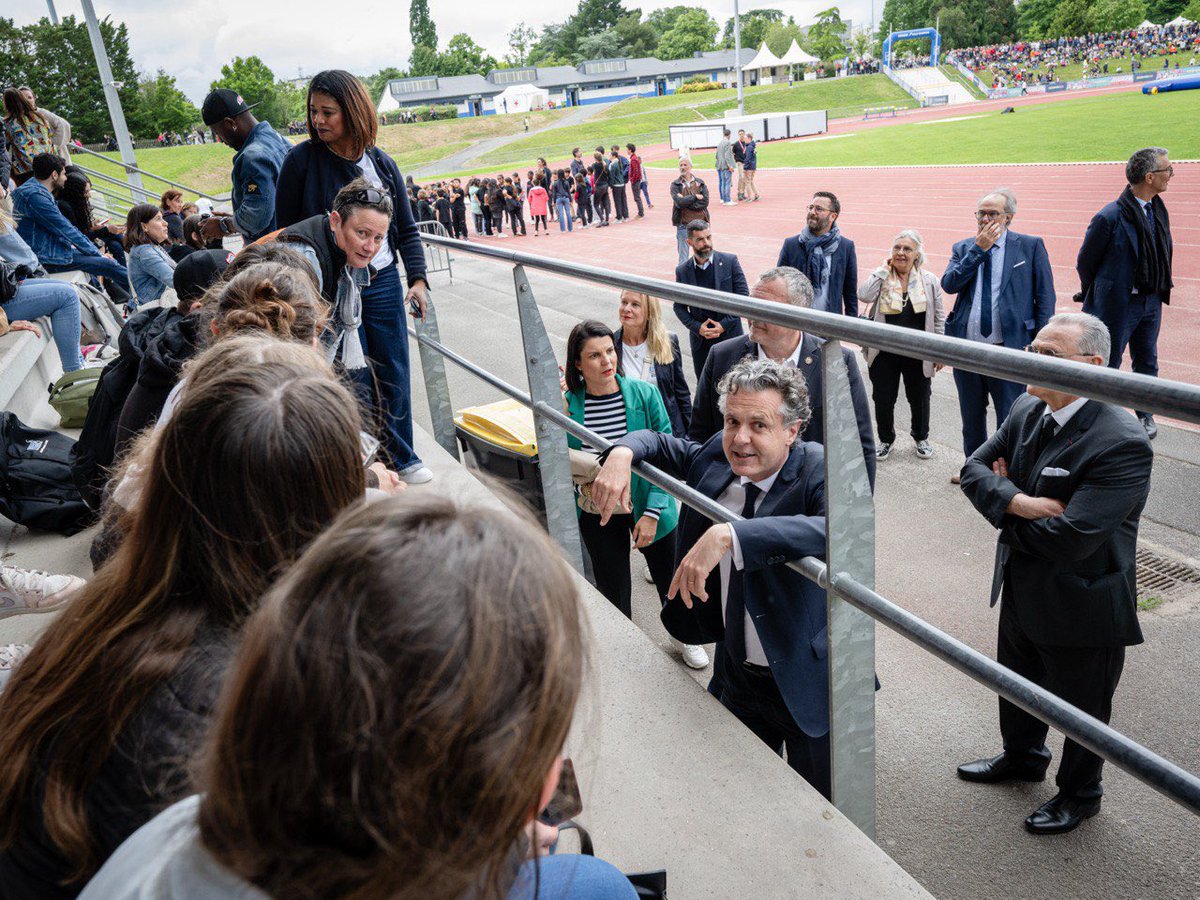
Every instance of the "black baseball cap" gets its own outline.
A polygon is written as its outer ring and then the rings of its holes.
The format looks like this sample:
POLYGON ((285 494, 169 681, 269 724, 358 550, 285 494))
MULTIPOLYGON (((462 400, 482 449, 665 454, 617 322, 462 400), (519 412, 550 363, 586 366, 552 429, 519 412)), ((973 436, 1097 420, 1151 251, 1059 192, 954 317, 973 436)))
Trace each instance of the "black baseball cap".
POLYGON ((258 103, 247 105, 242 96, 235 91, 228 89, 217 89, 210 92, 206 97, 202 106, 202 118, 205 126, 211 126, 225 118, 233 118, 254 108, 258 103))
POLYGON ((180 300, 187 301, 199 300, 224 272, 235 255, 223 250, 198 250, 191 253, 178 263, 174 272, 173 285, 180 300))

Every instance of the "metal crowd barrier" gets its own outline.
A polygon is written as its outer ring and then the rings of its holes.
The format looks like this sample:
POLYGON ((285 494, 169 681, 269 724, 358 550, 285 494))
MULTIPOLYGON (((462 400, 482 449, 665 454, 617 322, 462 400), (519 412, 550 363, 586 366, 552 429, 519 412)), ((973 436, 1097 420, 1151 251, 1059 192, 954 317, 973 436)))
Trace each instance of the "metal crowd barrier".
MULTIPOLYGON (((531 409, 535 415, 539 463, 550 531, 573 566, 583 568, 566 439, 567 432, 600 448, 610 443, 563 414, 557 361, 525 271, 528 267, 610 288, 643 292, 660 298, 803 330, 827 340, 823 356, 827 531, 826 560, 809 557, 787 565, 826 589, 828 600, 828 645, 833 803, 871 839, 875 833, 875 624, 876 620, 1186 808, 1200 815, 1200 778, 912 614, 874 591, 874 509, 840 342, 849 341, 904 355, 1200 423, 1200 387, 828 313, 752 299, 635 275, 425 234, 425 243, 512 265, 529 392, 509 384, 441 343, 434 304, 412 332, 418 343, 435 438, 446 451, 458 458, 445 363, 446 359, 531 409)), ((637 473, 716 522, 731 522, 740 518, 657 468, 641 463, 637 473)))
MULTIPOLYGON (((433 273, 443 271, 447 272, 451 280, 453 279, 451 255, 449 249, 432 242, 425 242, 426 273, 433 273)), ((434 220, 424 220, 417 222, 418 230, 424 235, 433 235, 451 239, 443 224, 434 220)))

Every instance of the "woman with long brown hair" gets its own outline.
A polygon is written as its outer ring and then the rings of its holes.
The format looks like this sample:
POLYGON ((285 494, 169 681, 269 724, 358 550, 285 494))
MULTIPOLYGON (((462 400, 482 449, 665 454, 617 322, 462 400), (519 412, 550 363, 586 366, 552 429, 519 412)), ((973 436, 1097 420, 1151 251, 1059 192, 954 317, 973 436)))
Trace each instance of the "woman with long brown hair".
POLYGON ((71 898, 120 843, 165 806, 192 791, 184 764, 200 743, 239 631, 269 584, 297 558, 308 543, 365 490, 357 418, 352 399, 313 348, 261 338, 272 345, 261 361, 207 373, 202 358, 169 423, 133 452, 130 463, 143 467, 137 501, 125 515, 129 536, 44 633, 0 697, 0 884, 6 898, 71 898))
POLYGON ((407 196, 405 181, 394 161, 376 145, 378 122, 370 97, 361 81, 346 71, 330 70, 318 73, 308 85, 307 116, 309 139, 292 147, 284 161, 276 189, 276 223, 281 229, 333 210, 337 193, 355 178, 365 178, 373 190, 389 193, 395 208, 386 240, 371 262, 376 274, 361 294, 362 314, 359 332, 369 366, 356 372, 355 382, 365 403, 375 411, 394 469, 409 483, 429 482, 433 475, 414 452, 407 328, 404 308, 411 303, 414 317, 423 317, 429 299, 424 250, 407 196))
POLYGON ((524 836, 553 793, 561 767, 561 755, 584 679, 587 651, 585 617, 571 574, 545 532, 528 519, 491 506, 460 507, 445 498, 417 497, 382 501, 344 514, 266 596, 250 624, 227 680, 199 768, 200 797, 189 798, 164 812, 120 849, 89 886, 84 897, 125 900, 170 883, 180 896, 445 900, 534 897, 619 900, 635 896, 629 882, 608 864, 588 857, 564 855, 521 862, 531 852, 524 836))
POLYGON ((32 177, 32 161, 34 157, 44 153, 55 153, 53 133, 49 123, 29 98, 16 87, 5 89, 3 94, 4 112, 2 137, 11 161, 11 178, 19 186, 32 177))
POLYGON ((128 212, 123 244, 127 254, 128 278, 134 295, 129 304, 132 312, 137 306, 158 300, 169 289, 173 289, 173 280, 176 263, 164 247, 168 234, 168 227, 160 208, 153 204, 143 203, 134 205, 128 212))

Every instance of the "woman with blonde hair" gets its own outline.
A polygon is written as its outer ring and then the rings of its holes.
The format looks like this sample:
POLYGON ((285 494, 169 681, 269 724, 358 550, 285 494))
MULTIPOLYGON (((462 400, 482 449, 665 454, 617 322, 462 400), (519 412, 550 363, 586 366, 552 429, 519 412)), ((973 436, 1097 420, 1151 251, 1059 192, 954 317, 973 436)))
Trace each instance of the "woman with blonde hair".
MULTIPOLYGON (((943 334, 945 319, 942 292, 938 278, 924 268, 925 258, 921 236, 916 230, 908 229, 899 233, 894 240, 891 256, 873 272, 859 291, 859 299, 867 305, 866 318, 892 325, 943 334)), ((895 439, 894 410, 901 378, 912 415, 911 434, 915 441, 917 457, 930 459, 934 451, 928 440, 930 411, 931 381, 941 365, 867 347, 865 353, 870 371, 879 442, 876 451, 876 458, 881 461, 888 459, 895 439)))
POLYGON ((224 686, 204 752, 198 757, 198 793, 170 807, 129 840, 97 875, 82 897, 125 900, 148 896, 272 898, 391 898, 395 900, 633 900, 636 891, 614 867, 596 858, 567 854, 539 858, 528 837, 560 778, 563 748, 585 678, 588 643, 586 619, 572 575, 544 530, 527 518, 488 506, 458 506, 444 498, 428 496, 362 505, 339 518, 267 595, 250 623, 224 686))
POLYGON ((662 306, 659 300, 644 293, 627 290, 620 294, 618 314, 620 324, 614 335, 622 357, 624 377, 650 382, 658 388, 672 425, 672 432, 677 435, 687 435, 690 427, 692 404, 690 390, 685 380, 678 338, 667 330, 663 321, 662 306))

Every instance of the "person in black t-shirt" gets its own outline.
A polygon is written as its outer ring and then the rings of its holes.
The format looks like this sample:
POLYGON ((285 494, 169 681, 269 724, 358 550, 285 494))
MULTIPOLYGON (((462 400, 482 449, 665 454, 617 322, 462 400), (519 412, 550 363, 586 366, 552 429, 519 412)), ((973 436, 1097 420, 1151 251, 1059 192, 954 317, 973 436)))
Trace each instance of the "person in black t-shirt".
POLYGON ((452 232, 453 237, 464 240, 468 239, 466 219, 466 205, 465 192, 459 179, 455 178, 451 180, 449 195, 451 210, 452 226, 452 232))

